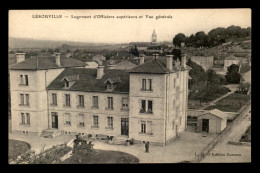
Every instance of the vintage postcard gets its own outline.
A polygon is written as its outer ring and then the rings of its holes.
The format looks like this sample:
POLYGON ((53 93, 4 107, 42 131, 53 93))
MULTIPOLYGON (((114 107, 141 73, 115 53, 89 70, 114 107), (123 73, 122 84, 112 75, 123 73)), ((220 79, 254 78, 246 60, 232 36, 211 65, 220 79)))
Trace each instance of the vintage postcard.
POLYGON ((8 62, 9 70, 9 96, 8 101, 9 132, 8 164, 105 164, 113 163, 120 164, 165 163, 251 163, 251 9, 229 8, 231 9, 169 9, 65 10, 9 10, 8 62))

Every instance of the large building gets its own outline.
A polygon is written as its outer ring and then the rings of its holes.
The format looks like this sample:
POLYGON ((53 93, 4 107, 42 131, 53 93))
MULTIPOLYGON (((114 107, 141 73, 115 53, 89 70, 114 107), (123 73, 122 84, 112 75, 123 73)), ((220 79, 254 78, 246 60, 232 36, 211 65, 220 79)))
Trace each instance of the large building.
POLYGON ((100 64, 97 69, 85 68, 85 63, 70 58, 62 57, 58 54, 56 56, 44 57, 34 57, 11 66, 10 73, 11 108, 12 118, 12 131, 28 134, 41 135, 44 131, 53 130, 62 134, 102 134, 112 136, 125 136, 137 142, 148 141, 155 144, 163 145, 175 138, 177 134, 186 128, 188 92, 188 73, 190 69, 186 64, 186 55, 183 56, 181 64, 174 63, 172 57, 162 58, 155 58, 145 62, 140 60, 140 64, 127 70, 105 68, 100 64))

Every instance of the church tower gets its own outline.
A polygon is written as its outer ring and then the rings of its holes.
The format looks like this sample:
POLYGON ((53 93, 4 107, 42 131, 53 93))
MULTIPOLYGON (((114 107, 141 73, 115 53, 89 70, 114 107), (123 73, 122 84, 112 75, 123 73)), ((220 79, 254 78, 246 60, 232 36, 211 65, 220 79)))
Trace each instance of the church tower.
POLYGON ((157 41, 157 33, 156 35, 155 30, 153 30, 152 37, 152 43, 156 43, 157 41))

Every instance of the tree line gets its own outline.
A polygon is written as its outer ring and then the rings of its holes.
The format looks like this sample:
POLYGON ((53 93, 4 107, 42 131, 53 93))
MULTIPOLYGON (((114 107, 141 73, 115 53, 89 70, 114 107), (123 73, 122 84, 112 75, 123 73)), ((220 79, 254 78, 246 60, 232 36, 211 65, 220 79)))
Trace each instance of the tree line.
POLYGON ((193 47, 197 48, 202 47, 206 47, 208 48, 220 45, 225 42, 230 38, 239 38, 244 37, 251 36, 251 27, 246 28, 242 28, 239 26, 235 26, 233 25, 226 28, 220 27, 213 29, 207 33, 206 35, 204 31, 200 31, 195 34, 191 34, 190 36, 186 36, 182 33, 178 33, 173 39, 173 44, 177 47, 181 47, 181 43, 186 43, 184 44, 188 47, 193 47))

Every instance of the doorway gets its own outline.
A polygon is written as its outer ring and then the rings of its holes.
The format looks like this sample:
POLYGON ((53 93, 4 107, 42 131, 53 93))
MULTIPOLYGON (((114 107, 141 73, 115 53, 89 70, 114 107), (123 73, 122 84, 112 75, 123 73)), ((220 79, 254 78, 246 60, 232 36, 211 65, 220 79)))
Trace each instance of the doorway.
POLYGON ((52 113, 52 128, 58 129, 58 117, 57 113, 52 113))
POLYGON ((207 132, 208 134, 209 130, 209 119, 202 119, 202 132, 207 132))
POLYGON ((128 118, 121 118, 121 135, 127 135, 128 137, 128 133, 129 125, 128 118))

